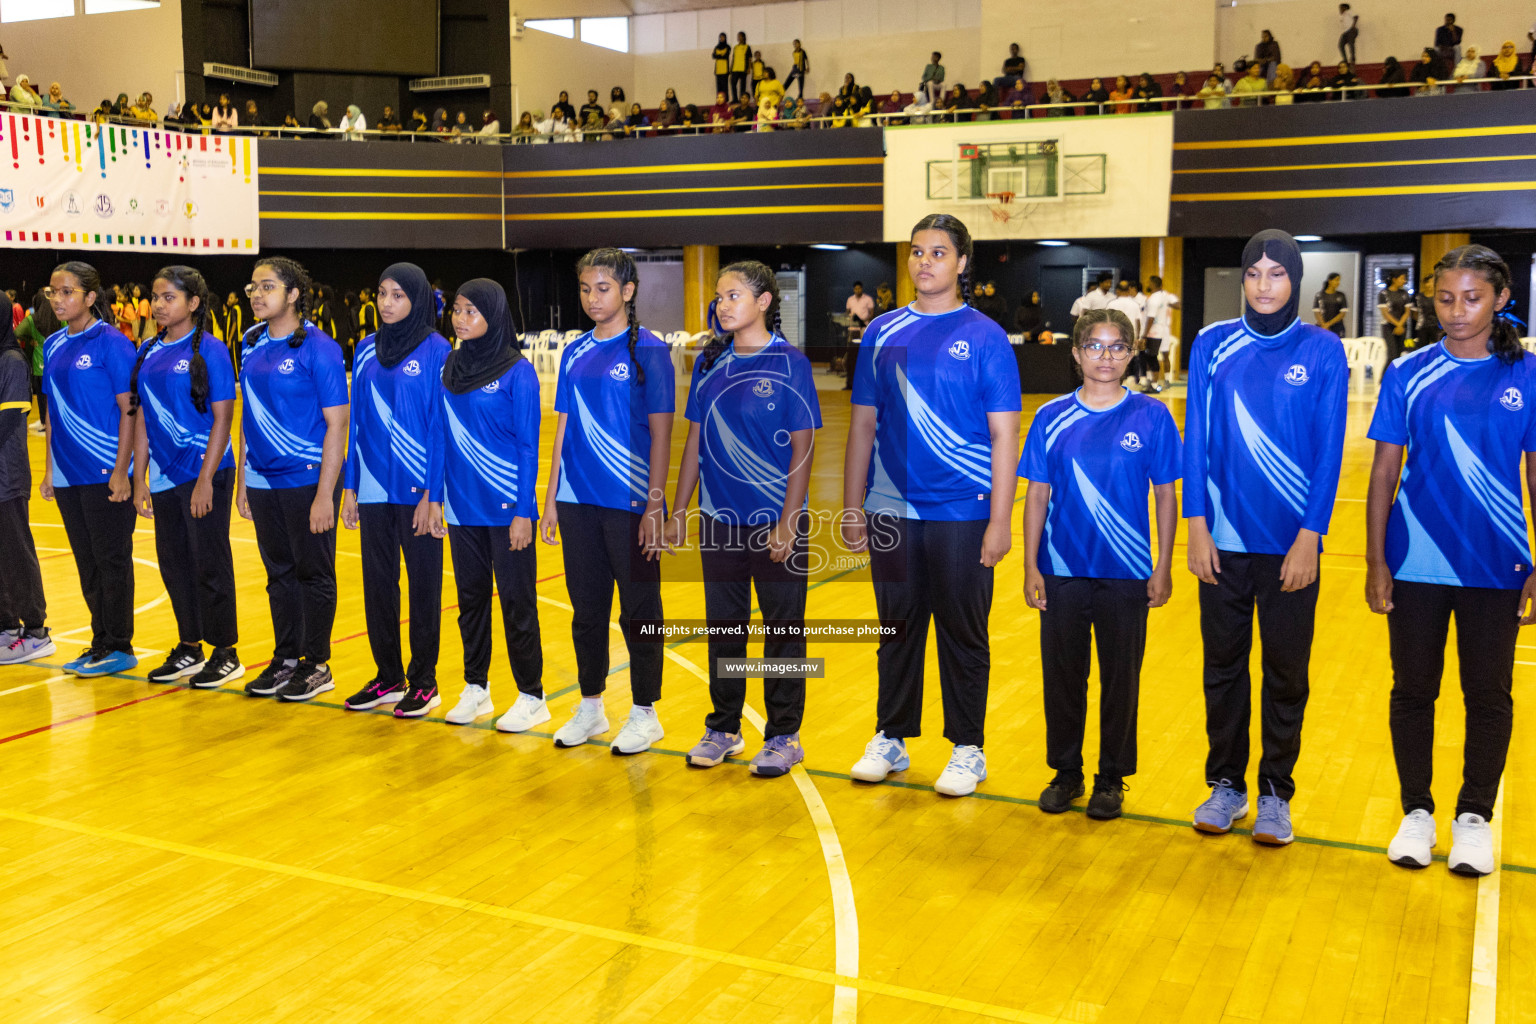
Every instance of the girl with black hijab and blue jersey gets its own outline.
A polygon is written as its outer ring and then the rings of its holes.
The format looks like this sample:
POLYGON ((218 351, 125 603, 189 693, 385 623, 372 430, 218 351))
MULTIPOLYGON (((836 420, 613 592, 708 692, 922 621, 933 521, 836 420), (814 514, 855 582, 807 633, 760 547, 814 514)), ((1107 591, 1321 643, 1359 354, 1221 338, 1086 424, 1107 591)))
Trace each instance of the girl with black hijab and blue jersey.
POLYGON ((1248 671, 1255 607, 1263 646, 1262 713, 1264 747, 1258 768, 1259 805, 1252 838, 1266 845, 1286 845, 1293 840, 1289 808, 1307 698, 1322 536, 1328 531, 1342 460, 1349 372, 1342 345, 1336 334, 1297 318, 1303 260, 1295 240, 1283 231, 1265 230, 1248 241, 1243 254, 1245 308, 1241 318, 1211 324, 1192 344, 1185 427, 1183 513, 1188 522, 1188 563, 1199 580, 1208 742, 1206 777, 1213 793, 1194 813, 1194 828, 1208 834, 1224 834, 1249 811, 1245 775, 1249 758, 1251 687, 1248 671))
POLYGON ((359 344, 353 365, 351 439, 345 470, 342 518, 347 529, 361 528, 365 617, 378 675, 344 703, 349 709, 363 710, 394 702, 396 717, 422 717, 441 703, 435 676, 440 640, 443 523, 442 508, 443 463, 441 383, 442 367, 452 347, 435 329, 438 311, 431 283, 422 269, 411 263, 397 263, 382 272, 377 296, 382 327, 359 344), (399 570, 403 553, 408 577, 411 658, 408 670, 403 665, 400 637, 399 570))

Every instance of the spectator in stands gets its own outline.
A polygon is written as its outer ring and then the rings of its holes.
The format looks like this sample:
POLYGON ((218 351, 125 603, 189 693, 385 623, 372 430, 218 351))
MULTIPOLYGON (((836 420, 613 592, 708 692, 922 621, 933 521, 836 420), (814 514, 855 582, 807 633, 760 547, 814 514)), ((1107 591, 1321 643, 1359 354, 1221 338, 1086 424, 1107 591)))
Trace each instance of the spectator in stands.
POLYGON ((401 123, 392 106, 386 104, 376 125, 378 130, 386 132, 397 132, 401 130, 401 123))
POLYGON ((410 120, 407 126, 407 130, 413 132, 425 132, 429 130, 429 123, 424 112, 421 108, 414 108, 412 112, 410 120))
POLYGON ((920 90, 913 94, 912 101, 903 108, 904 122, 912 124, 927 123, 933 108, 925 93, 920 90))
POLYGON ((236 129, 239 125, 238 111, 231 102, 228 93, 220 93, 219 102, 214 106, 212 123, 213 131, 220 133, 227 133, 236 129))
POLYGON ((1084 113, 1090 115, 1097 115, 1105 113, 1105 106, 1110 98, 1110 94, 1104 87, 1102 79, 1096 77, 1091 80, 1089 89, 1085 93, 1082 98, 1085 104, 1084 113))
POLYGON ((1213 65, 1212 72, 1218 79, 1225 93, 1230 94, 1233 88, 1233 83, 1228 77, 1224 64, 1218 62, 1213 65))
POLYGON ((730 97, 733 102, 746 93, 752 51, 745 33, 738 31, 736 44, 731 48, 730 69, 730 97))
POLYGON ((1236 104, 1242 106, 1259 106, 1262 102, 1262 93, 1268 91, 1268 85, 1264 77, 1264 66, 1256 61, 1248 65, 1246 74, 1238 80, 1233 91, 1233 99, 1236 104))
POLYGON ((1219 78, 1214 72, 1208 76, 1205 85, 1197 92, 1196 97, 1203 105, 1205 109, 1220 109, 1227 106, 1227 99, 1226 92, 1222 87, 1219 78))
POLYGON ((585 128, 591 119, 591 115, 595 113, 600 121, 605 113, 598 99, 598 92, 594 90, 587 90, 587 100, 577 112, 577 121, 585 128))
POLYGON ((731 50, 726 32, 721 32, 715 45, 711 52, 712 66, 715 79, 717 93, 728 93, 731 50))
POLYGON ((809 69, 809 63, 808 54, 803 48, 800 40, 796 38, 793 42, 792 59, 792 66, 783 83, 786 91, 791 84, 797 84, 797 98, 803 99, 805 82, 809 69))
MULTIPOLYGON (((534 124, 534 113, 525 111, 520 115, 518 123, 514 127, 511 133, 513 144, 526 144, 531 142, 531 138, 537 131, 534 124)), ((538 112, 541 116, 543 112, 538 112)))
POLYGON ((895 306, 895 298, 888 282, 882 281, 876 290, 873 313, 877 317, 889 311, 895 306))
POLYGON ((806 129, 809 125, 809 112, 803 99, 796 97, 786 97, 781 112, 780 127, 795 130, 806 129))
POLYGON ((963 84, 956 83, 945 98, 943 110, 947 113, 944 120, 956 123, 968 122, 972 119, 970 114, 961 112, 971 106, 968 92, 963 84))
POLYGON ((875 303, 874 298, 865 292, 863 281, 855 281, 852 288, 852 293, 845 302, 845 309, 852 322, 861 327, 866 325, 873 319, 875 303))
POLYGON ((610 92, 610 104, 624 104, 627 98, 624 89, 620 86, 615 85, 610 92))
POLYGON ((682 118, 682 109, 676 96, 675 89, 669 87, 665 90, 664 98, 658 109, 658 116, 655 122, 659 126, 664 127, 679 124, 682 118))
POLYGON ((297 129, 302 128, 293 111, 288 111, 282 123, 282 128, 297 129))
POLYGON ((489 144, 500 144, 501 125, 498 117, 492 110, 484 110, 482 116, 482 125, 478 133, 480 143, 489 144))
POLYGON ((1256 45, 1254 51, 1254 62, 1261 66, 1263 75, 1266 81, 1272 81, 1276 70, 1282 59, 1280 46, 1268 29, 1261 31, 1261 39, 1256 45))
POLYGON ((604 129, 607 123, 606 115, 600 105, 584 106, 582 118, 578 126, 579 137, 581 141, 590 143, 602 140, 604 129))
POLYGON ((1312 102, 1320 102, 1326 99, 1324 74, 1319 61, 1313 61, 1301 78, 1300 82, 1295 91, 1295 102, 1299 103, 1312 102))
MULTIPOLYGON (((363 141, 365 137, 362 133, 367 129, 366 119, 359 107, 355 103, 348 106, 340 125, 340 129, 346 139, 353 141, 363 141)), ((460 118, 464 117, 461 112, 460 118)))
POLYGON ((1172 102, 1163 104, 1165 110, 1177 110, 1190 109, 1193 105, 1189 102, 1193 97, 1193 92, 1188 84, 1186 75, 1182 70, 1175 73, 1172 83, 1167 91, 1166 95, 1173 98, 1172 102))
POLYGON ((751 90, 752 96, 756 98, 761 83, 766 75, 766 66, 760 50, 754 50, 750 67, 751 90))
POLYGON ((1044 326, 1043 311, 1040 292, 1034 289, 1026 299, 1021 302, 1014 318, 1015 333, 1022 334, 1027 342, 1033 342, 1035 333, 1044 326))
MULTIPOLYGON (((999 95, 992 81, 983 80, 976 97, 975 103, 978 108, 994 109, 1001 105, 999 95)), ((991 119, 978 117, 977 120, 991 119)))
POLYGON ((756 95, 760 106, 766 102, 771 104, 776 110, 783 98, 785 90, 784 86, 779 80, 775 69, 771 66, 763 68, 763 78, 758 82, 756 95))
POLYGON ((1009 91, 1006 95, 1002 96, 1002 100, 1011 106, 1021 105, 1026 106, 1035 103, 1035 96, 1024 77, 1013 80, 1009 91))
POLYGON ((130 116, 143 123, 153 124, 159 121, 159 115, 154 111, 152 94, 146 91, 140 95, 139 99, 130 111, 130 116))
POLYGON ((636 102, 631 105, 628 115, 624 118, 624 137, 630 139, 640 138, 647 134, 652 122, 644 113, 640 104, 636 102))
MULTIPOLYGON (((258 110, 258 106, 255 100, 247 100, 245 106, 243 117, 245 125, 252 127, 261 126, 263 122, 258 110)), ((394 127, 398 129, 398 123, 394 127)))
POLYGON ((1116 75, 1114 87, 1110 92, 1109 97, 1113 105, 1113 113, 1122 114, 1136 112, 1139 108, 1129 101, 1134 98, 1134 92, 1127 77, 1123 75, 1116 75))
POLYGON ((824 127, 835 128, 852 127, 852 121, 849 100, 841 96, 833 98, 830 112, 830 120, 824 124, 824 127))
POLYGON ((574 123, 577 118, 577 113, 575 108, 570 102, 568 93, 563 90, 559 93, 557 101, 551 108, 550 114, 552 118, 558 113, 563 112, 566 122, 574 123))
POLYGON ((1006 302, 997 292, 995 281, 990 280, 981 284, 977 289, 976 296, 972 303, 972 307, 990 318, 1006 331, 1006 326, 1004 322, 1007 313, 1006 302))
POLYGON ((1346 320, 1348 311, 1347 296, 1340 290, 1341 274, 1334 272, 1327 277, 1324 289, 1315 295, 1313 311, 1316 324, 1342 338, 1347 328, 1346 320))
POLYGON ((19 74, 9 93, 9 99, 12 106, 27 108, 36 108, 42 106, 42 99, 32 86, 28 74, 19 74))
POLYGON ((1003 62, 1001 75, 992 82, 998 90, 1006 90, 1012 87, 1013 83, 1025 77, 1027 64, 1025 59, 1022 55, 1019 44, 1013 42, 1009 47, 1009 55, 1003 62))
POLYGON ((576 126, 566 115, 565 111, 557 108, 552 114, 549 133, 552 142, 560 143, 573 142, 577 141, 576 126))
POLYGON ((1444 77, 1438 52, 1426 47, 1410 75, 1411 82, 1420 83, 1420 88, 1415 91, 1414 95, 1435 95, 1442 94, 1444 90, 1439 84, 1439 80, 1444 77))
POLYGON ((534 134, 530 140, 532 144, 547 144, 553 141, 554 118, 545 116, 543 112, 535 110, 532 115, 534 134))
POLYGON ((1350 3, 1340 3, 1339 8, 1339 20, 1340 34, 1338 45, 1341 61, 1346 62, 1352 66, 1356 64, 1356 40, 1358 36, 1358 25, 1359 17, 1352 12, 1350 3))
POLYGON ((756 131, 761 132, 770 132, 774 130, 779 119, 779 108, 777 102, 771 101, 767 95, 760 95, 756 115, 756 131))
MULTIPOLYGON (((1047 104, 1055 105, 1072 103, 1076 99, 1070 93, 1062 87, 1058 79, 1052 78, 1047 81, 1045 94, 1042 101, 1047 104)), ((1074 112, 1071 106, 1053 106, 1044 112, 1046 117, 1072 116, 1074 112)))
POLYGON ((945 94, 945 68, 941 62, 942 56, 940 52, 934 51, 931 55, 930 63, 924 68, 920 84, 920 89, 925 92, 931 104, 937 107, 945 94))
POLYGON ((320 100, 313 105, 308 125, 312 129, 327 131, 331 130, 332 124, 328 117, 328 101, 320 100))
POLYGON ((107 124, 113 116, 112 109, 112 101, 104 99, 101 104, 96 110, 92 112, 90 119, 93 124, 107 124))
POLYGON ((1461 58, 1462 27, 1456 24, 1455 13, 1447 13, 1441 26, 1437 27, 1434 39, 1434 44, 1441 65, 1446 68, 1454 68, 1461 58))
POLYGON ((1390 88, 1379 88, 1375 90, 1375 95, 1379 98, 1394 98, 1408 95, 1409 91, 1405 84, 1407 80, 1407 75, 1395 56, 1387 56, 1384 62, 1379 84, 1390 88))
MULTIPOLYGON (((709 109, 710 123, 717 126, 728 125, 731 117, 731 107, 726 92, 721 91, 717 93, 715 104, 709 109)), ((713 130, 720 131, 729 129, 717 127, 713 130)), ((822 97, 826 99, 826 93, 822 97)))
POLYGON ((861 87, 857 83, 854 75, 850 72, 845 74, 843 81, 838 91, 837 96, 850 101, 857 98, 861 87))
POLYGON ((68 115, 74 111, 74 105, 64 97, 60 83, 54 82, 50 84, 48 96, 42 99, 42 107, 51 112, 62 115, 68 115))
POLYGON ((1134 97, 1144 102, 1135 109, 1138 111, 1153 111, 1165 109, 1159 101, 1163 98, 1163 89, 1148 72, 1142 72, 1138 78, 1138 82, 1134 91, 1134 97))
POLYGON ((1457 64, 1454 70, 1454 80, 1458 83, 1487 77, 1484 63, 1479 56, 1479 49, 1475 46, 1468 46, 1465 51, 1465 55, 1457 64))
POLYGON ((623 108, 617 104, 609 106, 606 115, 604 127, 606 133, 600 136, 604 139, 622 139, 627 137, 627 116, 623 108))
MULTIPOLYGON (((466 141, 465 137, 475 133, 475 129, 468 121, 466 112, 461 110, 456 113, 449 132, 451 142, 460 143, 466 141)), ((349 107, 349 115, 353 108, 349 107)))
POLYGON ((1273 105, 1291 105, 1294 100, 1293 92, 1294 86, 1294 74, 1290 67, 1282 62, 1276 68, 1275 79, 1270 88, 1277 94, 1272 98, 1273 105))
POLYGON ((907 123, 906 119, 895 115, 900 115, 905 107, 900 91, 892 88, 891 94, 881 103, 879 114, 886 115, 881 122, 886 125, 898 125, 907 123))
POLYGON ((1490 90, 1497 91, 1519 88, 1521 83, 1516 80, 1521 74, 1520 59, 1513 40, 1506 40, 1502 45, 1499 53, 1492 61, 1491 77, 1499 79, 1490 85, 1490 90))
POLYGON ((702 131, 703 117, 697 106, 689 103, 682 108, 682 119, 680 124, 681 134, 698 134, 702 131))
POLYGON ((112 105, 112 115, 125 120, 130 119, 133 105, 126 93, 120 93, 112 105))

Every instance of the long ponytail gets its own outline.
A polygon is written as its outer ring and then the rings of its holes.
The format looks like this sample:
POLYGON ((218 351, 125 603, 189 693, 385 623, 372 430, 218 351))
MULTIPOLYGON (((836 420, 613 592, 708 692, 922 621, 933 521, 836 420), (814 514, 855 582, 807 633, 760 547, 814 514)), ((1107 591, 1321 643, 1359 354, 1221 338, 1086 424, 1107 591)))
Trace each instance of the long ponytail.
MULTIPOLYGON (((782 320, 780 306, 781 299, 776 276, 771 269, 759 261, 749 260, 729 264, 718 273, 717 281, 728 275, 738 276, 750 287, 755 299, 766 292, 772 295, 772 300, 764 315, 771 335, 776 336, 781 335, 782 320)), ((709 319, 712 335, 700 355, 701 375, 707 375, 725 350, 734 341, 734 334, 723 331, 716 317, 715 311, 718 299, 710 304, 709 319)))
POLYGON ((637 346, 639 338, 640 325, 636 309, 639 278, 637 266, 629 254, 617 248, 607 247, 589 251, 578 261, 576 269, 578 276, 587 269, 606 269, 619 284, 621 297, 623 286, 632 284, 636 289, 625 303, 628 326, 628 356, 634 372, 634 379, 637 385, 643 386, 645 382, 645 372, 637 357, 637 346))
POLYGON ((298 348, 304 343, 306 336, 306 320, 310 313, 312 283, 309 275, 303 266, 291 258, 273 255, 261 257, 254 266, 268 266, 283 283, 286 290, 298 289, 299 295, 295 308, 299 326, 288 340, 289 348, 298 348))
MULTIPOLYGON (((1473 244, 1451 249, 1435 265, 1433 273, 1436 285, 1442 272, 1454 270, 1471 270, 1481 275, 1491 286, 1496 296, 1510 287, 1511 275, 1508 266, 1497 253, 1485 246, 1473 244)), ((1523 358, 1524 352, 1518 331, 1512 321, 1500 312, 1496 312, 1492 322, 1492 329, 1487 345, 1488 351, 1506 364, 1514 364, 1523 358)))

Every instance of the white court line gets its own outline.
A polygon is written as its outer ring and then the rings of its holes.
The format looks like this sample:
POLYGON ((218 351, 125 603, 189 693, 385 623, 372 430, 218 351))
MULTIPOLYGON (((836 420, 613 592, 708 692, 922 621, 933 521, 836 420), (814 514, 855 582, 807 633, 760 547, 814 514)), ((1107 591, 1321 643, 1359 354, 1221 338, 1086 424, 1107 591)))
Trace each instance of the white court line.
POLYGON ((61 681, 71 678, 68 673, 56 675, 40 681, 22 685, 4 690, 0 690, 0 697, 61 681))
POLYGON ((1492 828, 1494 871, 1478 880, 1469 1004, 1467 1018, 1468 1024, 1494 1024, 1496 1018, 1499 957, 1499 926, 1502 832, 1504 792, 1501 784, 1494 808, 1492 828))

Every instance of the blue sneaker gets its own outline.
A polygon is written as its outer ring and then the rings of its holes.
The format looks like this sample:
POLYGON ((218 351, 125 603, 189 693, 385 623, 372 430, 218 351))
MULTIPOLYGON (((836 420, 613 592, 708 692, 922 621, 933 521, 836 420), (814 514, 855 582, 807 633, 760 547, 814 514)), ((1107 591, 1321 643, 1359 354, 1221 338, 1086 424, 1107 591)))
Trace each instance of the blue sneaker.
POLYGON ((108 653, 105 649, 88 648, 79 655, 62 666, 62 670, 67 673, 79 675, 87 663, 108 653))
POLYGON ((1252 837, 1255 842, 1265 845, 1282 846, 1290 844, 1294 838, 1292 830, 1288 800, 1272 795, 1261 795, 1258 800, 1258 812, 1254 823, 1252 837))
POLYGON ((1195 810, 1193 825, 1195 829, 1208 834, 1218 835, 1229 833, 1234 821, 1249 814, 1249 804, 1246 794, 1233 789, 1227 779, 1212 784, 1211 796, 1195 810))
POLYGON ((129 671, 138 664, 136 656, 129 652, 119 651, 93 651, 87 657, 74 674, 81 677, 93 677, 109 675, 129 671))
POLYGON ((903 739, 888 739, 882 731, 877 733, 867 745, 863 755, 850 771, 851 776, 857 780, 867 782, 881 782, 890 772, 905 770, 910 763, 903 739))

